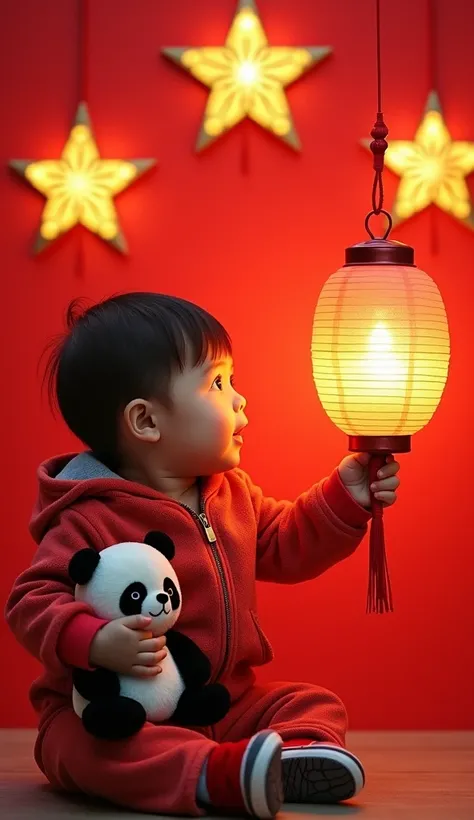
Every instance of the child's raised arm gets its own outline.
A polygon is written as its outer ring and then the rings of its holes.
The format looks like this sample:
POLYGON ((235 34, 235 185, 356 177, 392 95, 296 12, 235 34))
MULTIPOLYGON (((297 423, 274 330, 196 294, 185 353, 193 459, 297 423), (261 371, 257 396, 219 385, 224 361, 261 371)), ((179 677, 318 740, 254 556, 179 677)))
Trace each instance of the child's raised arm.
POLYGON ((280 583, 296 583, 314 578, 354 552, 366 533, 370 514, 354 500, 344 486, 336 469, 328 478, 315 485, 293 502, 276 500, 264 496, 260 488, 255 486, 246 476, 257 521, 257 553, 256 570, 257 580, 270 581, 280 583))

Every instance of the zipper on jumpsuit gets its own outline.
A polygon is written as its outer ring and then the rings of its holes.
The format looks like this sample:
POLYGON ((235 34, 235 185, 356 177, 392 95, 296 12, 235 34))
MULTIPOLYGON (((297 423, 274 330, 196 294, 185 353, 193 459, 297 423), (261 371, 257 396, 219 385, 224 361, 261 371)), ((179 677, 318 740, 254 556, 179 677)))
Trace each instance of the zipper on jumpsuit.
MULTIPOLYGON (((230 596, 224 570, 217 546, 217 539, 211 524, 208 519, 205 510, 205 502, 201 496, 200 503, 200 513, 198 514, 189 506, 181 503, 181 506, 187 510, 200 526, 210 547, 219 576, 224 599, 224 603, 226 626, 226 637, 223 660, 215 677, 216 681, 224 670, 228 660, 231 636, 231 625, 230 596)), ((211 726, 211 733, 214 734, 214 730, 211 726)))

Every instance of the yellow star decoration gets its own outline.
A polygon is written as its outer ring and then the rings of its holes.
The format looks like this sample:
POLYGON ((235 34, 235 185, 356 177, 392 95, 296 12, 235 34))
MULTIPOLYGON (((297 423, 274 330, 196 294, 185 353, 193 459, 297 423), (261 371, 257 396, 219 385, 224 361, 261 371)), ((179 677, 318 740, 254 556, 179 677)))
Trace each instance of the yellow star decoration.
POLYGON ((156 163, 154 159, 141 159, 129 160, 101 158, 94 138, 86 104, 80 103, 75 120, 60 158, 45 160, 12 160, 9 165, 47 198, 42 215, 34 250, 38 252, 79 223, 108 242, 120 251, 126 254, 127 246, 125 238, 121 231, 113 198, 156 163))
MULTIPOLYGON (((423 118, 417 130, 413 141, 403 140, 391 140, 385 155, 385 165, 401 177, 392 211, 395 224, 407 219, 433 204, 450 214, 470 227, 474 229, 474 211, 466 178, 474 169, 474 142, 452 140, 445 123, 437 92, 432 91, 429 95, 423 118)), ((370 146, 370 140, 363 140, 366 146, 370 146)))
POLYGON ((240 0, 224 46, 196 48, 192 47, 164 48, 163 53, 211 89, 196 146, 197 150, 203 149, 246 117, 251 119, 299 151, 300 142, 294 125, 284 89, 330 53, 332 49, 326 46, 314 47, 269 46, 254 0, 240 0))

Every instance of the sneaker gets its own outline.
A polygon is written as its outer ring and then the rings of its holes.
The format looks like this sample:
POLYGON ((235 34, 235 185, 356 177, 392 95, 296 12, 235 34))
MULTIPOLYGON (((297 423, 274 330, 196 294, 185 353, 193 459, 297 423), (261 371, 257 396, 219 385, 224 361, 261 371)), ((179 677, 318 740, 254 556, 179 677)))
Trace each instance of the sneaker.
POLYGON ((323 804, 333 804, 348 800, 357 795, 365 784, 365 775, 363 767, 357 757, 343 748, 332 744, 315 743, 303 746, 285 747, 282 753, 282 766, 284 797, 285 802, 292 803, 323 804))
POLYGON ((274 817, 278 813, 283 801, 281 754, 282 742, 280 735, 271 730, 263 730, 249 739, 234 743, 222 743, 215 747, 207 760, 206 785, 210 803, 214 809, 224 809, 242 812, 264 820, 274 817))

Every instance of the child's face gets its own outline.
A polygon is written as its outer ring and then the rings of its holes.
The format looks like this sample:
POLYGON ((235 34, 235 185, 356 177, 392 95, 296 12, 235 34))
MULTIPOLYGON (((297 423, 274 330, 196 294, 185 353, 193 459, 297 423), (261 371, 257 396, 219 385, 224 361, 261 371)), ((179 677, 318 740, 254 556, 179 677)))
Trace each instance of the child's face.
POLYGON ((220 361, 207 361, 201 366, 186 369, 175 377, 171 386, 172 409, 160 412, 160 455, 167 469, 181 476, 204 476, 232 469, 240 464, 240 453, 243 441, 240 432, 248 424, 244 411, 247 402, 233 387, 233 361, 228 357, 220 361))

